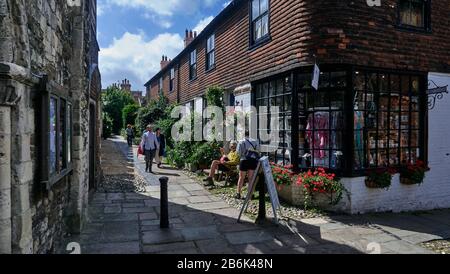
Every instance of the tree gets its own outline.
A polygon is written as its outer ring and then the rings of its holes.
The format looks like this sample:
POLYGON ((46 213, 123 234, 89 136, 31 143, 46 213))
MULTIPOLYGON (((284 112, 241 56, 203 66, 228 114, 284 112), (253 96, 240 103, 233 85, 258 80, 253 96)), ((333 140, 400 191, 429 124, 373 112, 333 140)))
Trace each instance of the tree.
POLYGON ((156 101, 151 101, 148 106, 140 109, 139 110, 137 115, 136 124, 137 127, 140 132, 143 132, 148 124, 154 124, 158 121, 166 118, 170 118, 170 110, 171 110, 168 99, 162 96, 156 101))
POLYGON ((102 95, 103 111, 111 118, 113 122, 113 126, 112 130, 114 134, 119 134, 123 124, 122 111, 127 105, 134 104, 133 98, 131 94, 114 86, 110 86, 102 95))
POLYGON ((125 128, 128 124, 133 125, 135 124, 139 108, 139 106, 133 103, 124 107, 122 111, 123 127, 125 128))

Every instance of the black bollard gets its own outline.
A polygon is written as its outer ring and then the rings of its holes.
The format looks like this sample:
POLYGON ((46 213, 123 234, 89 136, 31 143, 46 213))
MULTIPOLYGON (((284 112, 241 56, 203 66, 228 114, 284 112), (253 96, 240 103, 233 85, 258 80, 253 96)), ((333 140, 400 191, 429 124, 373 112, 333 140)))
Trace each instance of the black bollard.
POLYGON ((265 197, 265 185, 264 176, 260 176, 259 179, 258 183, 259 195, 259 206, 258 215, 256 221, 256 223, 264 223, 266 220, 266 216, 265 197))
POLYGON ((160 179, 159 177, 160 185, 160 189, 161 193, 160 198, 160 228, 169 228, 169 224, 168 203, 168 180, 170 180, 166 177, 161 177, 160 179))

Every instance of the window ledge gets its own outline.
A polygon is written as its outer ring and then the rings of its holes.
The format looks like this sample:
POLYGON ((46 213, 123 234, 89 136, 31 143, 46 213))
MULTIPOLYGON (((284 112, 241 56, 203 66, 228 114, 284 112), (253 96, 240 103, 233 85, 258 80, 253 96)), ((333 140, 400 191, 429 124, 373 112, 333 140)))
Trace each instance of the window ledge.
POLYGON ((211 68, 207 68, 205 71, 205 73, 209 73, 215 70, 216 68, 216 67, 214 64, 211 68))
POLYGON ((398 24, 395 26, 396 30, 406 32, 420 34, 429 35, 433 33, 431 29, 429 28, 422 28, 406 25, 398 24))
POLYGON ((52 188, 52 187, 63 179, 67 176, 72 174, 73 172, 73 168, 74 167, 70 166, 69 167, 62 171, 60 174, 54 175, 47 181, 41 182, 46 184, 48 190, 52 188))
POLYGON ((198 76, 195 77, 191 79, 189 79, 189 81, 190 83, 195 81, 196 79, 197 81, 198 76))
POLYGON ((271 42, 272 39, 270 35, 269 34, 261 38, 255 42, 250 45, 248 50, 251 51, 255 50, 265 45, 270 42, 271 42))

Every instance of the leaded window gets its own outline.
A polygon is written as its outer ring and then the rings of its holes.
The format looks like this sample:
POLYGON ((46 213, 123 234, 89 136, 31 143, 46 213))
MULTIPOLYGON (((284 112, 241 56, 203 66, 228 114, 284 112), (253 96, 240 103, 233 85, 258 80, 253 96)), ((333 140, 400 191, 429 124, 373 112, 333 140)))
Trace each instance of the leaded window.
POLYGON ((355 94, 354 103, 354 169, 361 169, 392 166, 393 167, 410 163, 415 163, 422 155, 421 143, 423 130, 422 126, 424 115, 421 115, 421 106, 420 77, 406 74, 383 73, 356 71, 354 77, 354 90, 355 94))
POLYGON ((299 164, 300 168, 320 167, 332 169, 339 169, 343 167, 344 157, 343 137, 344 133, 344 98, 346 86, 346 71, 336 72, 321 72, 318 91, 311 87, 312 74, 308 73, 304 74, 299 74, 297 79, 298 85, 298 95, 299 131, 299 155, 299 164))
POLYGON ((255 105, 258 111, 258 137, 261 141, 261 145, 263 152, 267 152, 271 161, 281 164, 290 164, 292 161, 292 148, 291 144, 292 136, 292 80, 291 76, 285 76, 273 80, 260 83, 255 86, 255 105), (268 134, 279 137, 279 142, 277 146, 273 146, 272 140, 261 140, 262 134, 268 134), (272 124, 274 118, 278 117, 278 128, 272 124), (277 109, 272 109, 271 107, 275 107, 277 109))

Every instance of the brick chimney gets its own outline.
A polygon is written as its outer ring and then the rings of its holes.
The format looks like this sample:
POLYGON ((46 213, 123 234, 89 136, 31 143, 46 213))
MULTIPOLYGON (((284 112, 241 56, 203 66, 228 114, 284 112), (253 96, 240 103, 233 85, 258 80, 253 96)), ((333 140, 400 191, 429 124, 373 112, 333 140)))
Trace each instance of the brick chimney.
POLYGON ((129 81, 130 80, 125 79, 123 80, 122 81, 121 86, 120 84, 121 89, 126 91, 131 92, 131 85, 129 81))
POLYGON ((188 32, 187 28, 185 32, 185 37, 184 41, 185 43, 185 47, 187 47, 197 36, 197 32, 195 31, 189 30, 188 32))
POLYGON ((163 55, 162 58, 162 59, 160 63, 161 67, 161 71, 163 69, 169 64, 171 60, 169 59, 168 58, 168 57, 163 55))

